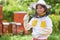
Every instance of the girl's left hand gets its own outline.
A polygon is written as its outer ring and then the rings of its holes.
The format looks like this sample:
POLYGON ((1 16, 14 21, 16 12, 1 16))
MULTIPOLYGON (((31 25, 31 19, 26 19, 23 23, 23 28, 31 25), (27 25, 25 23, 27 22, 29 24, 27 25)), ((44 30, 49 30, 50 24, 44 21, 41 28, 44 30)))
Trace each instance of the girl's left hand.
POLYGON ((42 36, 45 35, 50 35, 52 32, 52 28, 46 28, 41 30, 41 34, 42 36))
POLYGON ((52 32, 52 28, 47 28, 43 30, 47 35, 50 35, 52 32))

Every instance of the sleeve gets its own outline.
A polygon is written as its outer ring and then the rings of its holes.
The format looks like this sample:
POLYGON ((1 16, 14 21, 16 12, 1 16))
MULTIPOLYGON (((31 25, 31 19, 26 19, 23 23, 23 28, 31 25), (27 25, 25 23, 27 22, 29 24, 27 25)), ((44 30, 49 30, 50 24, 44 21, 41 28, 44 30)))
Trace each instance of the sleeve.
POLYGON ((28 23, 29 19, 29 15, 25 15, 23 19, 25 23, 28 23))
POLYGON ((30 30, 32 27, 32 23, 33 17, 28 23, 29 17, 28 20, 26 15, 25 17, 24 20, 25 18, 24 23, 24 27, 26 30, 30 30))
POLYGON ((48 17, 46 21, 47 28, 45 30, 49 36, 52 32, 52 26, 53 28, 52 20, 48 17))
POLYGON ((26 30, 30 30, 32 28, 32 24, 33 18, 29 21, 31 22, 28 22, 26 29, 26 30))
POLYGON ((53 27, 52 20, 48 17, 46 21, 46 23, 47 27, 53 28, 51 27, 53 27))
POLYGON ((29 16, 27 15, 25 15, 23 19, 24 21, 24 27, 26 30, 27 26, 29 20, 29 16))
POLYGON ((49 35, 52 33, 52 29, 53 25, 51 19, 48 17, 46 20, 46 25, 47 27, 43 29, 42 30, 42 34, 49 35))
POLYGON ((35 19, 33 17, 29 22, 29 23, 27 24, 32 25, 32 21, 35 19))

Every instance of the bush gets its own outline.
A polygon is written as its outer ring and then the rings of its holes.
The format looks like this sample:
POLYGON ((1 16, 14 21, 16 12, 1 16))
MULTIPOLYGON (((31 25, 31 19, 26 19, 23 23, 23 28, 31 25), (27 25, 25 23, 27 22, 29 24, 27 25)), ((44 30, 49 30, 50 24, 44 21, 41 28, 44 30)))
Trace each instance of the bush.
POLYGON ((60 28, 59 30, 60 25, 59 27, 60 23, 60 15, 49 15, 52 20, 53 24, 53 32, 58 33, 60 33, 60 28))

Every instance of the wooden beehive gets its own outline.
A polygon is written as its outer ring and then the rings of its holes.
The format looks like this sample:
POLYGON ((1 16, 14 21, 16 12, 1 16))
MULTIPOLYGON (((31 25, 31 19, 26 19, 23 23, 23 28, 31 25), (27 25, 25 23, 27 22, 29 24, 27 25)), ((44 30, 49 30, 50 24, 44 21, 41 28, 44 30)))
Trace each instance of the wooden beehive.
POLYGON ((8 22, 4 22, 2 23, 3 25, 3 32, 4 34, 8 34, 9 30, 8 31, 9 23, 8 22))
POLYGON ((0 35, 2 35, 2 5, 0 5, 0 35))
POLYGON ((2 23, 0 21, 0 35, 2 35, 2 23))
POLYGON ((15 22, 11 22, 10 25, 11 29, 10 27, 10 31, 13 33, 11 34, 17 34, 17 30, 16 23, 15 22))
MULTIPOLYGON (((21 25, 19 28, 20 31, 24 31, 25 30, 24 27, 23 23, 24 23, 23 19, 26 13, 27 12, 14 12, 14 22, 18 22, 22 24, 21 25)), ((17 28, 17 30, 18 30, 18 29, 17 28)))
POLYGON ((2 19, 2 5, 0 5, 0 19, 2 19))
POLYGON ((20 34, 20 29, 21 23, 16 23, 17 33, 18 34, 20 34))

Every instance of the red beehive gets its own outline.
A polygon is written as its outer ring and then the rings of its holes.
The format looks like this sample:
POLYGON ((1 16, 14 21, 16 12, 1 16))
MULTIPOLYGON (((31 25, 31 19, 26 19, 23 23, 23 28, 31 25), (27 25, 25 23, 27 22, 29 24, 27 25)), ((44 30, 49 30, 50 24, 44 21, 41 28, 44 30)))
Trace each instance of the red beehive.
POLYGON ((3 32, 4 34, 8 34, 9 30, 8 31, 9 23, 7 22, 3 22, 3 32))
POLYGON ((0 5, 0 19, 2 19, 2 5, 0 5))
POLYGON ((0 5, 0 35, 2 35, 2 5, 0 5))
POLYGON ((0 21, 0 35, 2 35, 2 23, 0 21))
POLYGON ((20 32, 20 27, 21 23, 16 23, 17 33, 18 34, 20 34, 21 30, 20 32))
POLYGON ((24 15, 27 13, 25 12, 14 12, 14 22, 22 23, 21 24, 21 26, 19 28, 20 31, 24 31, 25 30, 23 25, 24 21, 23 22, 24 15))
POLYGON ((16 22, 15 24, 15 22, 11 22, 10 25, 11 29, 10 27, 10 31, 14 34, 18 33, 17 32, 16 22))

